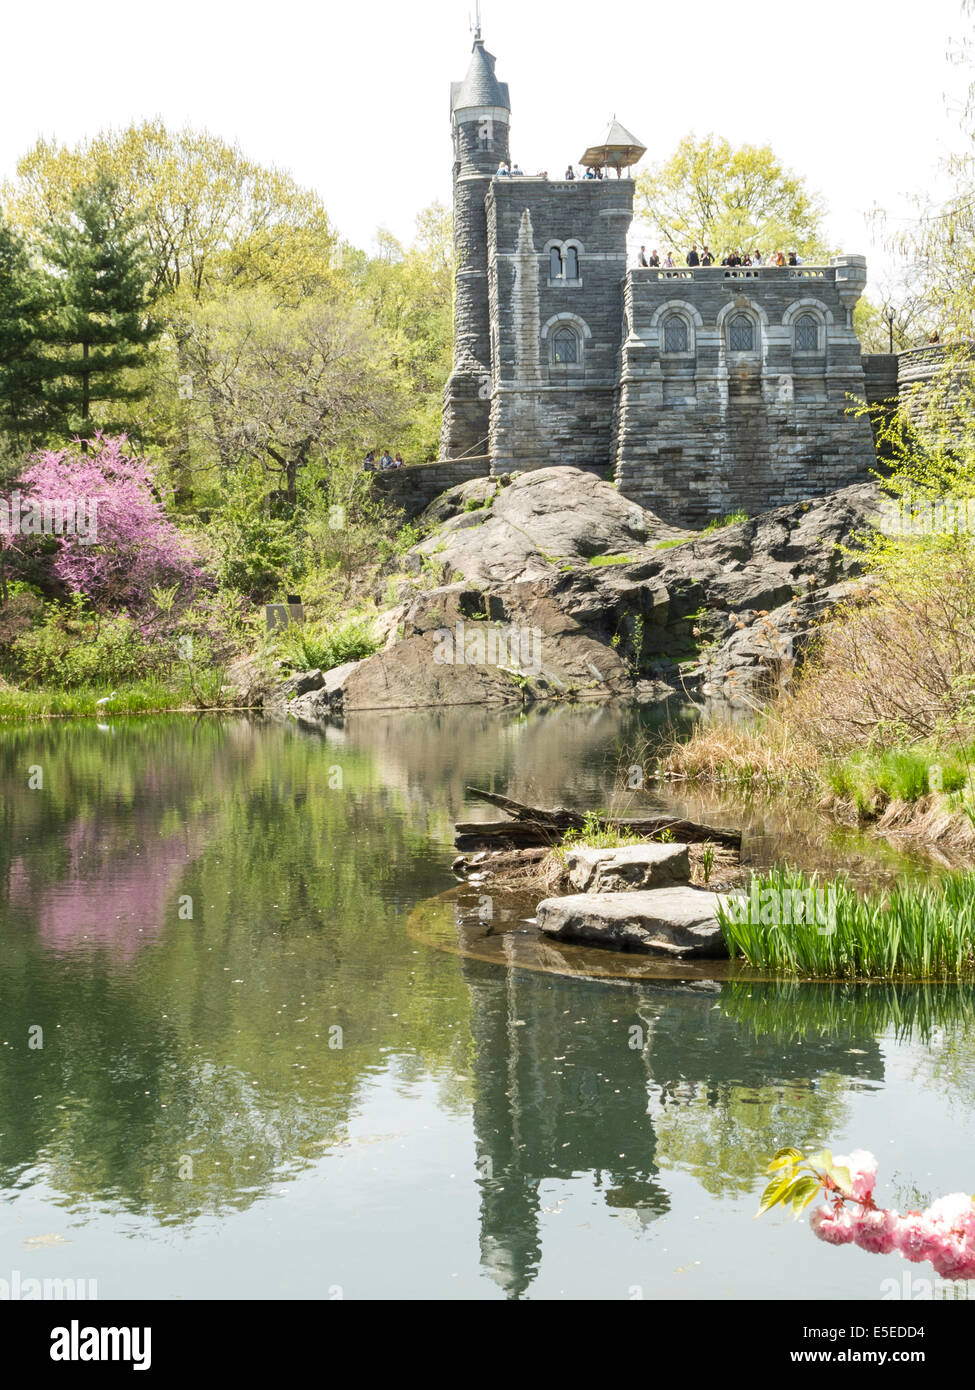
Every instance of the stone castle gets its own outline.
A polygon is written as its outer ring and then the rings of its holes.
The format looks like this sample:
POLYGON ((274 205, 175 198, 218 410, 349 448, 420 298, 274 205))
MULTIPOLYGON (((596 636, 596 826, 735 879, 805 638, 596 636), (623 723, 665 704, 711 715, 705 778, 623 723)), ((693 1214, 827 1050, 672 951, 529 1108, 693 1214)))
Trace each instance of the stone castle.
POLYGON ((880 399, 896 377, 896 359, 862 357, 852 315, 867 280, 863 256, 838 256, 825 266, 763 267, 627 268, 627 236, 633 216, 634 183, 630 177, 569 180, 527 175, 497 176, 499 164, 509 164, 510 99, 478 30, 467 76, 451 88, 456 279, 454 362, 445 391, 441 459, 456 461, 459 471, 502 473, 565 464, 599 471, 615 480, 621 492, 671 522, 696 526, 741 508, 752 514, 861 481, 877 461, 868 419, 851 412, 851 399, 880 399))

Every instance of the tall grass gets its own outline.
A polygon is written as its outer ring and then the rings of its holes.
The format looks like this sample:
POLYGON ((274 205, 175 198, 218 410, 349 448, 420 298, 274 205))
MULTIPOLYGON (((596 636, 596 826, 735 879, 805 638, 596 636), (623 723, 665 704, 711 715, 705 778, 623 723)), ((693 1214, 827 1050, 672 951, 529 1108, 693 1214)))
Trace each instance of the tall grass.
POLYGON ((659 770, 668 777, 708 781, 735 787, 769 790, 779 789, 791 781, 809 781, 818 762, 817 751, 798 730, 771 712, 745 725, 713 724, 696 729, 688 741, 675 741, 657 756, 659 770))
POLYGON ((853 753, 824 767, 822 777, 829 790, 839 799, 853 803, 860 817, 869 817, 891 801, 911 802, 935 792, 954 793, 965 791, 970 785, 975 766, 975 747, 961 747, 939 751, 932 747, 917 746, 908 748, 853 753))
POLYGON ((774 909, 789 895, 825 889, 817 878, 792 869, 776 869, 757 877, 757 890, 762 909, 758 916, 777 916, 779 921, 754 921, 751 910, 743 923, 722 904, 718 909, 718 918, 731 956, 741 955, 751 965, 807 978, 834 979, 951 979, 975 974, 975 871, 949 873, 934 886, 899 886, 887 892, 859 895, 845 879, 835 880, 827 886, 835 904, 835 918, 825 927, 815 920, 786 923, 774 909))
POLYGON ((104 721, 127 715, 193 710, 226 706, 227 700, 209 697, 204 706, 189 686, 146 681, 137 684, 120 686, 105 704, 96 703, 110 693, 104 686, 74 689, 67 691, 30 691, 0 685, 0 722, 12 722, 31 719, 96 717, 104 721))

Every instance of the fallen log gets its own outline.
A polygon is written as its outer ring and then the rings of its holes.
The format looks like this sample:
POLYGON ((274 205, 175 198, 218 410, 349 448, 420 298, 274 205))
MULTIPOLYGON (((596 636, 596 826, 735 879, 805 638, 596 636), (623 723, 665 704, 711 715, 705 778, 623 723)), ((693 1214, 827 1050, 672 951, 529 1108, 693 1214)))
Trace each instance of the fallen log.
MULTIPOLYGON (((455 845, 460 849, 495 847, 502 843, 523 847, 551 845, 558 842, 568 830, 584 828, 585 815, 562 807, 547 809, 529 806, 493 792, 467 786, 466 793, 506 811, 512 819, 507 821, 463 822, 456 825, 455 845)), ((651 837, 669 829, 677 841, 701 843, 708 840, 740 850, 742 831, 668 816, 625 818, 599 814, 596 819, 600 828, 630 833, 638 836, 651 837)))

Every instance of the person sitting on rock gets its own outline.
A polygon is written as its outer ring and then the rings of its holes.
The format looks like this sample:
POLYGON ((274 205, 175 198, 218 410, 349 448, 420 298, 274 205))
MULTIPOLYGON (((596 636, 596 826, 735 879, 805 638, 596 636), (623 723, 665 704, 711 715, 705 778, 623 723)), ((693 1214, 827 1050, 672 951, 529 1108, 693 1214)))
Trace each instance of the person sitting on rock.
POLYGON ((397 468, 401 468, 405 466, 400 452, 398 451, 392 464, 392 467, 397 468))
POLYGON ((363 465, 363 471, 375 471, 376 466, 374 452, 370 450, 366 455, 363 465))
POLYGON ((387 447, 385 448, 380 462, 380 470, 387 470, 393 466, 393 459, 387 447))

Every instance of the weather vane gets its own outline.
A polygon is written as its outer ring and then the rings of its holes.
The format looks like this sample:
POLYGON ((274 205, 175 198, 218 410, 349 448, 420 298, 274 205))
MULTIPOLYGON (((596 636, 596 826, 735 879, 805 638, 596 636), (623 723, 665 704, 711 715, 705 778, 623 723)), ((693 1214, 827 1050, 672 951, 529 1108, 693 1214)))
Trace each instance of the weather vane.
POLYGON ((476 0, 475 9, 475 19, 474 24, 470 27, 474 28, 475 42, 481 42, 481 25, 480 0, 476 0))

